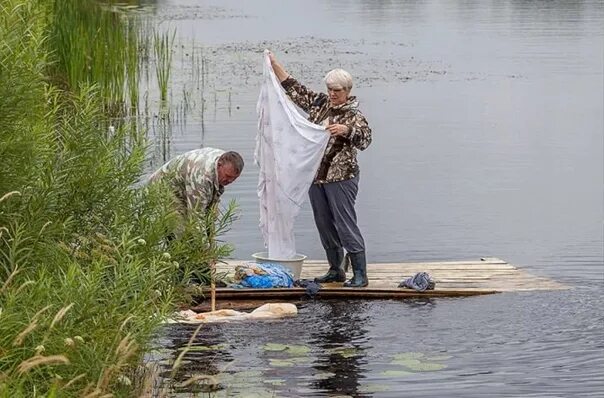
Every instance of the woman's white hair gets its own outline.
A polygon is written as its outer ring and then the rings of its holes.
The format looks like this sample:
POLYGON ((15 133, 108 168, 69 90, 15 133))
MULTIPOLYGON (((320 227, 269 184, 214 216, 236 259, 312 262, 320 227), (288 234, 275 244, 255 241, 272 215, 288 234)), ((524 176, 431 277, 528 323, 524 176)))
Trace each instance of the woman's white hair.
POLYGON ((353 84, 352 77, 350 73, 342 69, 337 68, 330 71, 325 75, 324 81, 328 88, 342 88, 348 91, 352 90, 353 84))

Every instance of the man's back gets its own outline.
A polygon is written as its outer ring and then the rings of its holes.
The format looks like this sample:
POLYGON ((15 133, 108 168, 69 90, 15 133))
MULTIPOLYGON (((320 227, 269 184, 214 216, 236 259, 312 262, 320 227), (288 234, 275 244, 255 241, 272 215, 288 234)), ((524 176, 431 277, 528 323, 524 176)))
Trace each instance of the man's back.
POLYGON ((165 180, 170 184, 177 199, 182 207, 181 212, 194 208, 204 211, 218 200, 225 189, 218 183, 217 168, 217 164, 219 157, 225 153, 223 150, 212 148, 202 148, 190 151, 177 156, 166 163, 149 177, 149 181, 165 180))

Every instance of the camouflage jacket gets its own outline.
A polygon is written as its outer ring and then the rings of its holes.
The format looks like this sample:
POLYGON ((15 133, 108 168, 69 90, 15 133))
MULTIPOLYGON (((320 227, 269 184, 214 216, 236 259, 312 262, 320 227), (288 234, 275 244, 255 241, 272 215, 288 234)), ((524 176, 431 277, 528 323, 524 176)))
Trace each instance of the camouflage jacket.
POLYGON ((349 133, 345 136, 331 136, 315 178, 315 183, 326 183, 346 180, 354 177, 360 172, 356 157, 357 151, 366 149, 372 141, 372 133, 366 119, 358 109, 358 102, 354 96, 349 96, 346 103, 331 108, 328 95, 324 93, 316 93, 310 90, 293 78, 289 77, 281 83, 290 99, 303 110, 309 114, 308 121, 318 124, 343 124, 349 126, 349 133))
POLYGON ((194 209, 201 211, 205 211, 218 202, 225 189, 219 184, 216 167, 218 158, 225 152, 219 149, 209 148, 201 148, 184 153, 172 159, 152 174, 149 178, 150 183, 160 179, 167 180, 172 189, 179 205, 179 210, 182 214, 187 210, 194 209))

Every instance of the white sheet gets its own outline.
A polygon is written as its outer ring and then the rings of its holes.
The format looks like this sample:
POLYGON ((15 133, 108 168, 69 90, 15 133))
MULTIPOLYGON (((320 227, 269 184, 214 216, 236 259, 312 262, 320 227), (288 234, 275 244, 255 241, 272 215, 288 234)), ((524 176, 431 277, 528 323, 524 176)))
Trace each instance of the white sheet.
POLYGON ((272 69, 267 50, 264 51, 264 78, 257 104, 258 124, 258 132, 256 140, 255 161, 260 168, 258 188, 258 195, 260 203, 260 226, 270 259, 291 259, 296 253, 294 234, 294 221, 307 195, 308 190, 314 179, 330 136, 323 126, 310 123, 287 97, 272 69))

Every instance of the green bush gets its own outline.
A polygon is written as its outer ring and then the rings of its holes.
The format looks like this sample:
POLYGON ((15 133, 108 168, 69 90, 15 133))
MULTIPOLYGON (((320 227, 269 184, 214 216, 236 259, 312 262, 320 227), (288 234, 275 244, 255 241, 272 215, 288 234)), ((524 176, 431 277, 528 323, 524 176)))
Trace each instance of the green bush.
MULTIPOLYGON (((192 215, 184 220, 175 211, 168 188, 160 183, 149 186, 140 186, 146 151, 144 133, 114 116, 110 104, 131 89, 123 84, 124 67, 107 68, 107 74, 122 74, 112 83, 96 81, 95 75, 77 76, 67 65, 76 57, 83 59, 100 56, 84 45, 69 44, 79 36, 62 25, 59 43, 56 22, 78 17, 77 13, 96 8, 70 7, 68 16, 59 14, 70 1, 28 1, 5 0, 0 7, 0 155, 3 164, 0 170, 0 397, 132 395, 139 386, 140 362, 144 351, 157 328, 185 297, 183 288, 191 278, 208 280, 208 264, 229 255, 232 248, 217 239, 230 225, 234 216, 234 203, 223 212, 213 211, 203 216, 192 215), (178 239, 168 243, 165 237, 177 228, 181 231, 178 239), (63 54, 61 47, 70 47, 70 54, 63 54)), ((112 37, 128 51, 137 51, 130 36, 118 37, 99 33, 100 37, 112 37)), ((131 31, 131 21, 110 16, 112 30, 120 23, 131 31)), ((121 62, 122 58, 116 57, 106 62, 121 62)))

